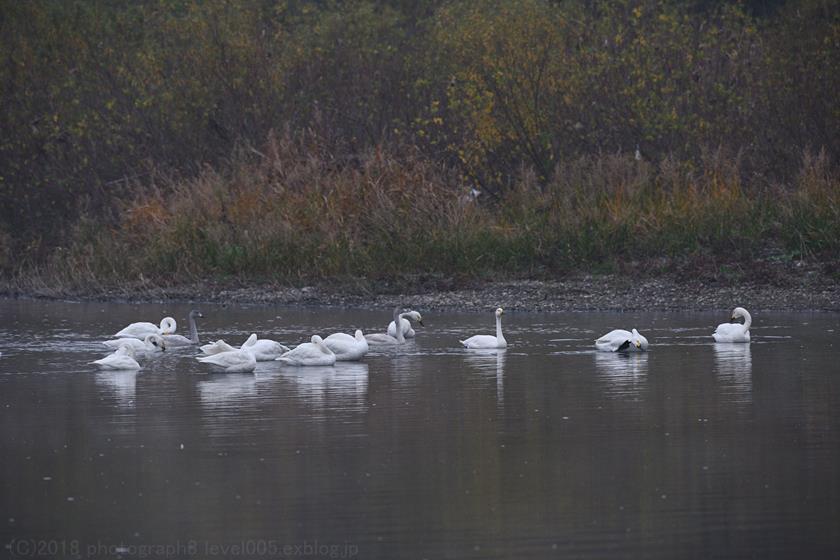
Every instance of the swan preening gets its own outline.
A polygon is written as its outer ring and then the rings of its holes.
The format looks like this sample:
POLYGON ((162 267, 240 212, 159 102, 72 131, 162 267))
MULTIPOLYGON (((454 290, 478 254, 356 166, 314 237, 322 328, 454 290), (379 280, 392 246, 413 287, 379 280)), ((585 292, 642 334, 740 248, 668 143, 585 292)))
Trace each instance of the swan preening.
POLYGON ((141 340, 150 334, 165 335, 174 333, 177 327, 175 319, 171 317, 166 317, 160 321, 160 327, 148 322, 140 322, 132 323, 115 334, 114 336, 118 338, 127 337, 140 339, 141 340))
MULTIPOLYGON (((411 310, 407 312, 399 314, 399 322, 402 328, 404 338, 414 338, 416 334, 412 326, 412 322, 416 322, 423 327, 423 322, 421 314, 419 312, 411 310)), ((394 320, 390 322, 387 329, 387 334, 393 337, 396 337, 396 324, 394 320)))
MULTIPOLYGON (((402 329, 395 329, 395 334, 391 335, 387 333, 377 333, 364 336, 366 340, 370 345, 386 345, 390 346, 403 344, 405 341, 405 337, 402 329)), ((393 324, 401 323, 400 312, 399 307, 395 307, 393 311, 393 324)))
POLYGON ((327 366, 334 365, 336 361, 336 356, 325 343, 323 339, 317 335, 313 335, 310 343, 304 343, 278 357, 276 360, 288 365, 301 366, 327 366))
POLYGON ((497 308, 495 312, 496 324, 496 335, 475 335, 465 340, 458 341, 466 348, 473 349, 506 348, 507 343, 502 333, 501 317, 504 312, 502 308, 497 308))
POLYGON ((124 370, 136 370, 141 368, 135 357, 135 352, 133 347, 129 345, 125 345, 119 347, 115 352, 101 359, 90 362, 98 365, 103 369, 124 370))
POLYGON ((175 324, 173 319, 172 332, 163 334, 165 340, 168 345, 173 347, 178 346, 187 346, 199 344, 199 338, 195 319, 204 317, 200 311, 196 310, 191 310, 188 317, 190 338, 178 334, 174 334, 175 328, 175 324))
MULTIPOLYGON (((257 361, 271 361, 289 351, 289 348, 275 341, 267 339, 259 339, 255 333, 250 335, 239 349, 249 349, 257 361)), ((220 339, 213 343, 202 345, 200 349, 204 355, 213 355, 225 352, 235 351, 238 349, 220 339)))
POLYGON ((152 352, 165 351, 167 344, 163 336, 155 334, 149 334, 142 340, 134 338, 120 338, 112 340, 104 341, 103 344, 108 347, 113 349, 117 349, 122 346, 130 346, 135 352, 152 352))
POLYGON ((718 325, 715 331, 712 335, 716 342, 750 343, 750 338, 749 329, 751 325, 751 317, 748 311, 741 307, 736 307, 732 312, 730 322, 718 325), (744 323, 733 323, 739 318, 744 318, 744 323))
POLYGON ((600 351, 610 352, 631 351, 646 351, 649 345, 647 339, 634 328, 630 331, 619 329, 613 330, 599 338, 595 342, 596 349, 600 351))
POLYGON ((356 329, 354 336, 344 333, 335 333, 328 336, 324 341, 325 345, 336 355, 336 361, 354 361, 359 360, 367 354, 369 350, 369 346, 367 341, 361 330, 356 329))
POLYGON ((257 361, 269 361, 274 360, 285 353, 289 351, 289 348, 273 340, 267 339, 259 339, 256 334, 253 334, 243 343, 242 348, 248 348, 254 355, 257 361))
POLYGON ((207 363, 220 368, 229 373, 244 373, 253 372, 256 367, 257 361, 253 353, 247 347, 242 349, 223 352, 208 356, 202 356, 195 358, 200 362, 207 363))

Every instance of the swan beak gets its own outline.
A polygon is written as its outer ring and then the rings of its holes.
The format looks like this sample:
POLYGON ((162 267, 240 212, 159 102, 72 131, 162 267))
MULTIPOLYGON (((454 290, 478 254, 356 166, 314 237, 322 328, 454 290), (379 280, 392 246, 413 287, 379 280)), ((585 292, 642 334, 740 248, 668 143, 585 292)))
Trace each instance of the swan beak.
POLYGON ((421 318, 420 320, 419 318, 418 322, 420 326, 425 326, 421 318))
POLYGON ((730 323, 735 323, 737 322, 737 318, 735 317, 731 317, 730 319, 730 323))
POLYGON ((635 345, 637 348, 641 348, 641 344, 640 341, 635 341, 635 345))

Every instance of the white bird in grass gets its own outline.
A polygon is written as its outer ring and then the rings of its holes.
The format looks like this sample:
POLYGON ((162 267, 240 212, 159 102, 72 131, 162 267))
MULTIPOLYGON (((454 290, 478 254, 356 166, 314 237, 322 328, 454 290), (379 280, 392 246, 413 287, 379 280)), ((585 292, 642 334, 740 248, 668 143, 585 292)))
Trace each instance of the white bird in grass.
MULTIPOLYGON (((378 333, 367 335, 365 335, 365 338, 370 345, 400 345, 405 342, 405 338, 401 329, 395 329, 395 336, 385 333, 378 333)), ((400 321, 400 314, 399 307, 395 307, 393 313, 393 321, 395 324, 400 321)))
POLYGON ((361 330, 356 329, 354 337, 344 333, 335 333, 328 336, 324 341, 327 346, 336 356, 336 361, 354 361, 359 360, 367 354, 369 350, 369 345, 361 330))
MULTIPOLYGON (((416 333, 412 326, 412 322, 416 322, 423 327, 422 315, 418 312, 413 310, 411 311, 399 314, 400 323, 403 333, 403 335, 406 339, 415 337, 416 333)), ((396 337, 396 331, 395 322, 393 321, 388 324, 387 334, 393 337, 396 337)))
POLYGON ((135 370, 140 369, 140 364, 134 359, 135 353, 133 347, 127 346, 121 346, 113 353, 99 360, 96 360, 90 363, 99 365, 102 369, 123 370, 135 370))
POLYGON ((276 359, 276 360, 288 365, 299 366, 330 366, 335 364, 336 360, 336 356, 318 335, 312 335, 311 342, 301 344, 276 359))
POLYGON ((208 356, 203 356, 195 358, 200 362, 205 363, 224 369, 225 372, 232 373, 246 373, 253 372, 256 367, 257 362, 253 353, 247 348, 223 352, 208 356))
POLYGON ((117 349, 122 346, 131 346, 137 352, 157 352, 166 350, 166 343, 161 335, 152 334, 146 336, 142 341, 135 338, 122 338, 103 342, 104 345, 112 349, 117 349))
POLYGON ((163 335, 166 342, 170 347, 195 345, 199 344, 199 338, 195 319, 204 317, 200 311, 196 310, 191 310, 189 314, 189 338, 178 334, 165 334, 163 335))
POLYGON ((621 329, 613 330, 599 338, 595 342, 596 350, 607 352, 632 351, 647 351, 649 344, 647 339, 634 328, 632 332, 621 329))
POLYGON ((165 317, 160 323, 159 327, 149 322, 137 322, 129 325, 115 334, 114 336, 119 338, 124 337, 136 338, 141 340, 150 334, 164 335, 174 333, 177 327, 175 319, 171 317, 165 317))
POLYGON ((507 343, 502 333, 501 317, 504 312, 502 308, 497 308, 495 312, 496 324, 496 335, 475 335, 465 340, 458 340, 464 347, 470 349, 482 349, 503 348, 507 348, 507 343))
POLYGON ((739 318, 744 318, 744 323, 723 323, 717 326, 713 336, 716 342, 725 342, 746 343, 750 343, 750 336, 749 329, 751 325, 751 316, 747 310, 741 307, 737 307, 732 312, 731 317, 731 321, 735 321, 739 318))

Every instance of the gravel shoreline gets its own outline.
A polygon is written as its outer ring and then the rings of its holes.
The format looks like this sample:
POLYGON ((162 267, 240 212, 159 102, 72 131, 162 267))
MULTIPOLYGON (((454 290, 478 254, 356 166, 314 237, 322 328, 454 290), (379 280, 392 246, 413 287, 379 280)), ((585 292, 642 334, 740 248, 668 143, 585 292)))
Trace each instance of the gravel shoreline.
POLYGON ((411 306, 419 309, 459 311, 482 311, 499 306, 511 311, 550 312, 573 311, 672 311, 727 310, 737 306, 766 311, 840 311, 840 284, 822 275, 810 276, 806 274, 788 280, 786 285, 747 284, 725 285, 695 280, 681 280, 669 277, 655 278, 631 278, 612 275, 600 276, 582 275, 553 281, 529 280, 473 282, 458 286, 445 286, 445 282, 413 283, 409 290, 393 284, 374 286, 364 281, 328 282, 321 285, 294 287, 266 283, 252 286, 208 282, 204 283, 163 287, 148 283, 87 290, 57 290, 45 287, 14 288, 0 286, 0 297, 123 302, 186 302, 297 306, 331 306, 351 308, 389 308, 395 305, 411 306))

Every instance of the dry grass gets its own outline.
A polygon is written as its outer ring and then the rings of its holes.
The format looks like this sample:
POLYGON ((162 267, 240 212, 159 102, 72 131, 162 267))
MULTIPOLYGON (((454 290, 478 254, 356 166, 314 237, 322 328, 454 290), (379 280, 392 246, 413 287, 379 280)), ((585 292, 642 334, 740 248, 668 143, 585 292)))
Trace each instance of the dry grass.
POLYGON ((793 185, 775 185, 745 179, 738 158, 710 151, 699 166, 666 159, 659 166, 618 154, 584 158, 558 165, 552 181, 543 186, 525 169, 501 200, 484 195, 472 201, 456 172, 418 156, 392 156, 378 149, 350 162, 338 162, 317 155, 311 139, 295 141, 288 137, 272 137, 260 151, 242 149, 234 156, 227 173, 208 168, 189 181, 155 175, 151 184, 135 187, 136 198, 124 202, 112 224, 85 218, 77 224, 72 240, 37 267, 19 265, 15 271, 18 279, 40 278, 43 285, 99 288, 129 283, 136 286, 193 282, 209 279, 268 279, 296 283, 315 279, 353 277, 394 279, 404 275, 433 274, 466 279, 501 275, 509 278, 542 277, 575 270, 614 270, 617 263, 629 260, 645 262, 713 255, 713 263, 765 257, 770 250, 777 258, 795 259, 837 255, 840 250, 840 177, 824 155, 804 157, 800 174, 793 185))

